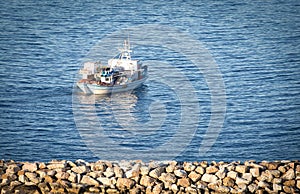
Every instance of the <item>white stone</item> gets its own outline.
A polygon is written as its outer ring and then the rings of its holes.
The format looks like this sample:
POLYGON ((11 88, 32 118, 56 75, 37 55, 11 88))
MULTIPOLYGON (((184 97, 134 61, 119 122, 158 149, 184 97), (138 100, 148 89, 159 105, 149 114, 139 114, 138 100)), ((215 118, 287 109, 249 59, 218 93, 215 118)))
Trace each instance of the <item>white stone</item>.
POLYGON ((209 183, 216 183, 218 179, 219 178, 215 175, 209 174, 204 174, 201 179, 203 181, 209 183))
POLYGON ((182 178, 183 177, 187 177, 187 172, 183 170, 177 169, 179 170, 175 170, 174 173, 177 177, 181 177, 182 178))

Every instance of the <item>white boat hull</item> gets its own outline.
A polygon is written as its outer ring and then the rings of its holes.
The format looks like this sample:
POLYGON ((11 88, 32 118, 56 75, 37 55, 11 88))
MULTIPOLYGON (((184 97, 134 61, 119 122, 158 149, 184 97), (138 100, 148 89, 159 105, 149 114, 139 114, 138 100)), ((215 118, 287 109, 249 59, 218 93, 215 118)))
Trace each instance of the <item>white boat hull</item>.
POLYGON ((105 86, 94 84, 82 83, 78 82, 77 85, 84 93, 89 94, 94 94, 99 95, 123 92, 129 91, 135 89, 139 87, 145 82, 147 78, 144 78, 133 82, 127 83, 129 84, 110 86, 105 86))

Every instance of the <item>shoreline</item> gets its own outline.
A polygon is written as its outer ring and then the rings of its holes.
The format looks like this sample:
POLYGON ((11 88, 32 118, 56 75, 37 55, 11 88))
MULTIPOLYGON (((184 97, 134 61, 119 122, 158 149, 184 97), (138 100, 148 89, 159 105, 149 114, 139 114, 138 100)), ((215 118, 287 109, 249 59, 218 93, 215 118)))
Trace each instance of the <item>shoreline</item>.
POLYGON ((81 160, 72 161, 60 160, 55 160, 47 162, 21 162, 0 160, 0 188, 1 194, 12 193, 102 193, 151 193, 155 194, 162 193, 300 193, 300 162, 284 160, 282 161, 264 161, 258 162, 252 161, 238 162, 240 161, 226 162, 209 162, 205 161, 193 162, 159 161, 144 162, 139 160, 129 161, 104 161, 88 162, 81 160))

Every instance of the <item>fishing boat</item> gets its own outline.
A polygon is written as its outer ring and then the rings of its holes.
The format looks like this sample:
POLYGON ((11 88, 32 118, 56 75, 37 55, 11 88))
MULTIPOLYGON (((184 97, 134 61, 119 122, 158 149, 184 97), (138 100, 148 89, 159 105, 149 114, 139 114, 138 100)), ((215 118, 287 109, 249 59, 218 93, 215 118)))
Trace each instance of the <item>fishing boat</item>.
POLYGON ((117 56, 113 58, 108 60, 108 64, 106 65, 101 64, 101 62, 88 62, 84 63, 83 67, 78 73, 82 75, 82 79, 77 82, 77 86, 86 94, 106 94, 130 91, 137 88, 143 84, 146 80, 148 75, 147 66, 142 64, 140 60, 136 60, 131 58, 132 51, 130 47, 129 39, 124 41, 124 47, 118 51, 120 51, 117 56))

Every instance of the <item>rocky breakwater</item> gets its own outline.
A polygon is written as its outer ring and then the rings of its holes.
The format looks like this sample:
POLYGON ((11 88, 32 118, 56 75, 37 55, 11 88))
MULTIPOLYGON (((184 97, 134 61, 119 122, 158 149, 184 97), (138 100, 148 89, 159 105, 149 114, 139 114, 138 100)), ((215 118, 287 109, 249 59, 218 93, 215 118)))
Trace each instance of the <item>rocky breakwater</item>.
POLYGON ((179 163, 175 161, 142 163, 142 161, 125 161, 113 162, 107 161, 87 162, 80 160, 74 162, 70 161, 52 161, 47 163, 39 162, 20 162, 0 160, 0 186, 1 194, 10 193, 114 193, 220 193, 300 193, 300 161, 294 161, 259 162, 249 161, 243 163, 239 162, 213 162, 209 163, 205 161, 199 162, 187 162, 179 163))

